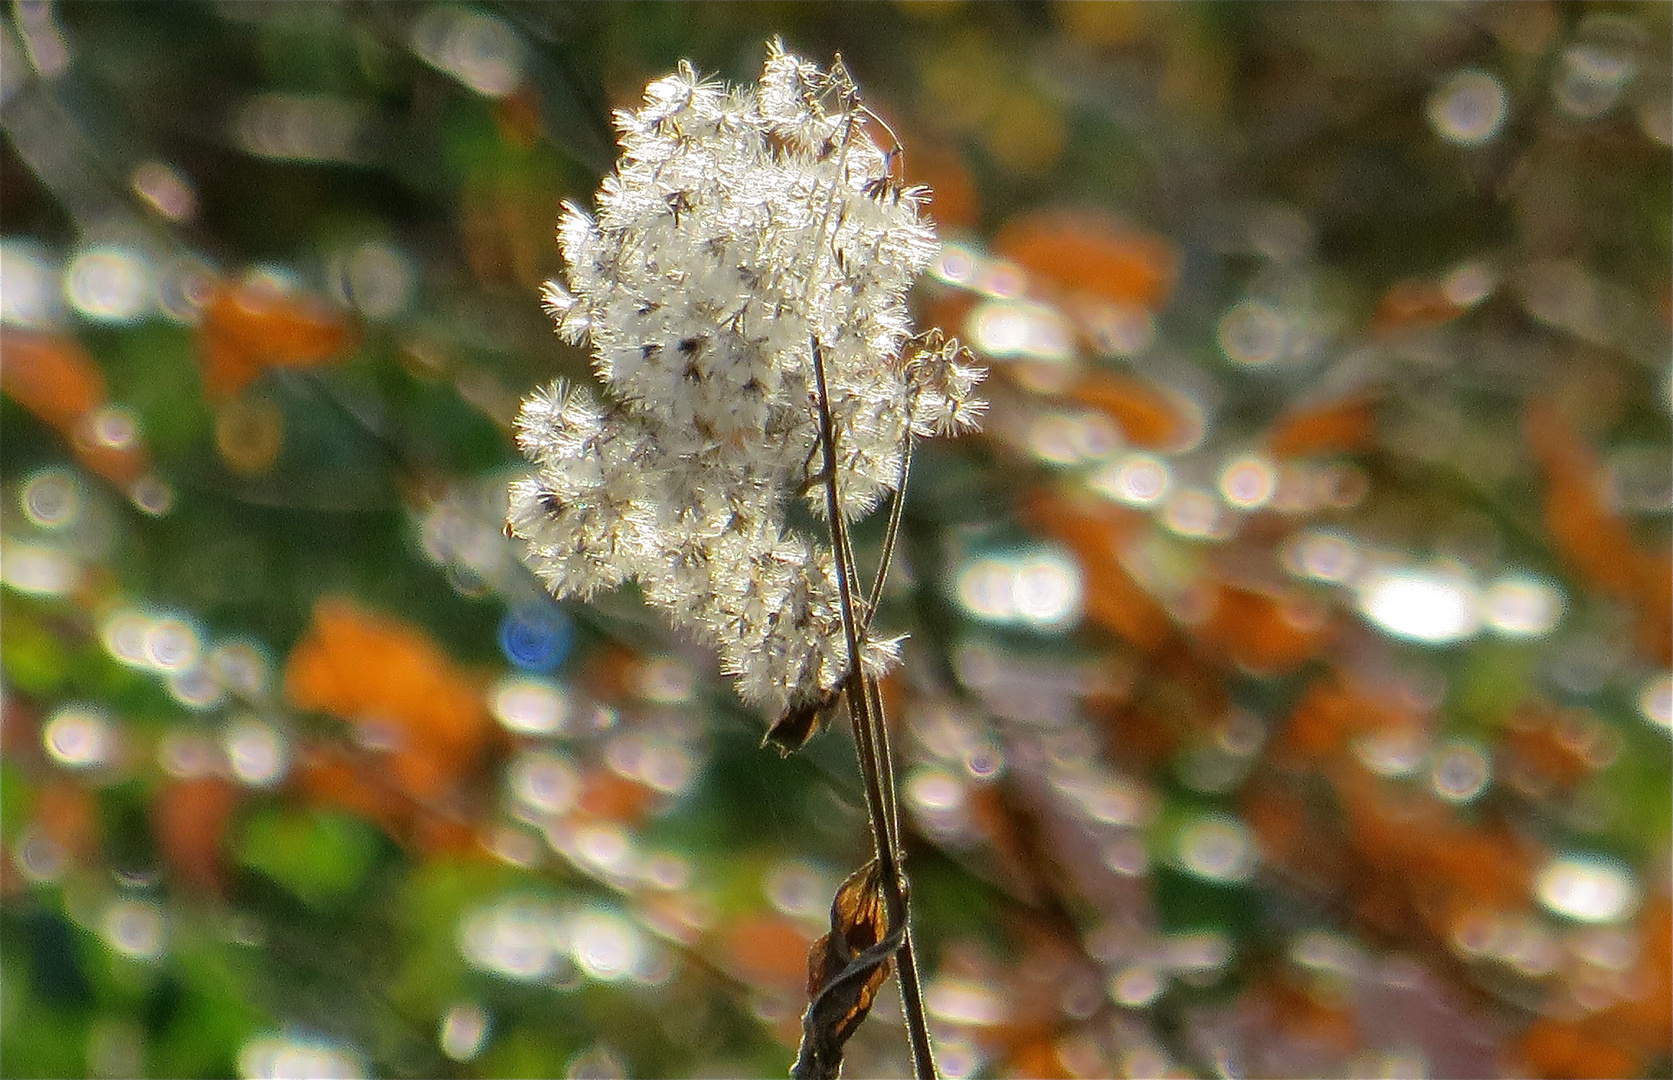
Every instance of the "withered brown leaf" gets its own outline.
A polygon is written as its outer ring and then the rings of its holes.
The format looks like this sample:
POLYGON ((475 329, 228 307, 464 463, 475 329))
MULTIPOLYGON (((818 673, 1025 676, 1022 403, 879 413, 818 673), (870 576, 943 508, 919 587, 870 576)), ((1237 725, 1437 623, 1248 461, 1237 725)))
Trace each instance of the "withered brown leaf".
POLYGON ((804 1015, 801 1047, 790 1074, 797 1080, 832 1080, 839 1075, 844 1045, 868 1014, 878 991, 892 969, 892 958, 904 938, 905 922, 890 929, 880 870, 875 859, 851 875, 838 887, 831 910, 831 931, 814 943, 809 952, 808 979, 810 1003, 804 1015))
POLYGON ((763 746, 772 746, 783 757, 799 749, 828 724, 842 698, 843 690, 840 686, 826 695, 792 706, 769 728, 763 740, 763 746))

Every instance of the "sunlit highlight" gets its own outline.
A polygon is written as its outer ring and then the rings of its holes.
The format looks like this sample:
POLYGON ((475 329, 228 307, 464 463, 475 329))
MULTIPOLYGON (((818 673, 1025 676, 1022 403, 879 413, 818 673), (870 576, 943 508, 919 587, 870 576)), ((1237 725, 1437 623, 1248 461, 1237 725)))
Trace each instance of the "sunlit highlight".
POLYGON ((453 1004, 440 1022, 437 1041, 444 1054, 454 1061, 468 1062, 476 1058, 484 1046, 489 1032, 490 1020, 486 1010, 474 1000, 453 1004))
POLYGON ((959 570, 954 589, 960 604, 976 618, 999 624, 1019 624, 1045 631, 1065 628, 1079 618, 1083 598, 1080 565, 1058 550, 1041 548, 1018 556, 989 556, 972 559, 959 570))
POLYGON ((411 33, 412 50, 424 60, 477 93, 493 98, 505 97, 522 83, 524 62, 521 43, 516 34, 506 23, 490 15, 450 6, 434 5, 423 12, 413 25, 411 33))
POLYGON ((110 718, 103 711, 87 705, 71 704, 59 708, 42 728, 41 736, 43 748, 52 760, 65 767, 75 769, 90 769, 108 764, 115 754, 116 738, 110 718))
POLYGON ((1468 639, 1480 628, 1477 591, 1467 579, 1454 571, 1411 569, 1377 570, 1358 584, 1358 608, 1367 620, 1391 636, 1430 645, 1449 645, 1468 639))
POLYGON ((1021 359, 1057 363, 1067 362, 1075 357, 1074 335, 1071 326, 1055 308, 1032 301, 986 301, 972 310, 965 324, 973 346, 988 355, 1001 359, 1021 359))
POLYGON ((1227 464, 1219 478, 1219 490, 1226 503, 1235 509, 1248 511, 1262 508, 1272 497, 1277 487, 1277 472, 1270 461, 1261 457, 1247 456, 1235 459, 1227 464))
POLYGON ((1582 923, 1613 923, 1628 917, 1639 905, 1639 889, 1631 872, 1625 865, 1605 856, 1583 853, 1572 853, 1555 857, 1541 869, 1535 882, 1535 892, 1541 904, 1554 913, 1582 923))
POLYGON ((1180 866, 1190 874, 1218 884, 1234 884, 1246 881, 1254 874, 1258 859, 1251 837, 1241 820, 1230 816, 1216 815, 1194 821, 1181 828, 1176 838, 1175 849, 1180 866))
POLYGON ((1638 696, 1638 706, 1643 717, 1651 724, 1665 731, 1673 730, 1673 673, 1662 673, 1651 677, 1645 682, 1638 696))
POLYGON ((549 680, 526 676, 502 678, 491 691, 490 702, 492 713, 506 729, 518 734, 541 736, 563 732, 569 712, 569 699, 562 686, 549 680))
POLYGON ((64 271, 64 295, 69 306, 80 315, 93 321, 107 323, 130 323, 142 317, 152 305, 153 279, 149 263, 143 256, 129 249, 116 247, 93 247, 75 256, 64 271))
POLYGON ((1501 636, 1515 638, 1544 636, 1552 631, 1561 619, 1565 606, 1563 594, 1548 580, 1527 575, 1507 575, 1491 584, 1481 598, 1481 616, 1487 627, 1501 636))
POLYGON ((1115 501, 1131 506, 1144 508, 1156 505, 1167 495, 1172 483, 1171 472, 1166 462, 1151 454, 1133 453, 1126 455, 1092 475, 1088 481, 1093 489, 1115 501))
POLYGON ((30 596, 50 597, 70 594, 78 588, 82 580, 81 566, 74 558, 56 546, 20 541, 9 538, 0 538, 0 582, 13 591, 30 596))
POLYGON ((1284 353, 1287 328, 1285 321, 1272 306, 1261 301, 1246 300, 1231 308, 1221 319, 1218 326, 1217 339, 1223 353, 1232 363, 1249 367, 1266 367, 1279 360, 1284 353))
POLYGON ((1508 113, 1508 96, 1502 83, 1492 74, 1475 69, 1456 72, 1429 97, 1426 112, 1430 124, 1443 139, 1461 146, 1472 147, 1484 145, 1498 135, 1508 113))
POLYGON ((270 725, 253 717, 244 717, 229 723, 222 736, 223 751, 232 775, 243 784, 254 787, 269 787, 281 780, 287 772, 289 763, 289 747, 282 735, 270 725))
POLYGON ((1436 756, 1431 768, 1431 786, 1440 798, 1450 803, 1461 804, 1471 802, 1483 793, 1490 779, 1490 767, 1487 757, 1480 747, 1472 743, 1454 743, 1442 749, 1436 756))
POLYGON ((29 329, 41 329, 51 325, 59 315, 60 275, 43 247, 30 241, 8 238, 0 241, 0 325, 29 329))
POLYGON ((238 1072, 246 1080, 294 1080, 303 1076, 319 1080, 356 1080, 367 1075, 359 1053, 348 1047, 324 1038, 300 1035, 259 1036, 245 1044, 238 1054, 238 1072))

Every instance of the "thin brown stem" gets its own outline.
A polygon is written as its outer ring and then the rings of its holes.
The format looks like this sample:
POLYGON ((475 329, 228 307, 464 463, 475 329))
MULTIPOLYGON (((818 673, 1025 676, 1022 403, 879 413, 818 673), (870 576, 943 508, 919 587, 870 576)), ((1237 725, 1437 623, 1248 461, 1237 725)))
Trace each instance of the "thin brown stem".
POLYGON ((869 631, 880 604, 883 588, 890 569, 901 526, 913 444, 912 432, 908 430, 902 446, 901 468, 882 543, 879 565, 868 596, 862 630, 869 631))
POLYGON ((881 709, 881 696, 875 680, 864 676, 861 660, 860 624, 855 609, 856 570, 850 538, 840 505, 835 435, 822 352, 817 336, 810 339, 818 402, 820 438, 824 454, 827 510, 834 552, 842 618, 850 664, 846 695, 860 761, 872 834, 891 927, 903 929, 902 944, 897 954, 903 1009, 916 1079, 936 1080, 937 1076, 910 930, 909 891, 902 864, 898 811, 888 730, 881 709))

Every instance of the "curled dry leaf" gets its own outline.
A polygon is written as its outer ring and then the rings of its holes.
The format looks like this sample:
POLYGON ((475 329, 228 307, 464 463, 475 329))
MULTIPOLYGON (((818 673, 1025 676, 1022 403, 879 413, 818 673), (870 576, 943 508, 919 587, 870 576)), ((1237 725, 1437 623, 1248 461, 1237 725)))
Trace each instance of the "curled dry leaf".
POLYGON ((892 969, 892 958, 904 938, 905 921, 890 930, 881 874, 875 859, 846 879, 835 893, 831 915, 831 931, 815 942, 809 952, 808 985, 810 1003, 804 1015, 801 1047, 790 1074, 798 1080, 834 1078, 839 1075, 844 1044, 866 1017, 878 991, 892 969))
POLYGON ((799 749, 817 733, 828 726, 842 699, 843 690, 839 688, 824 695, 790 707, 769 729, 763 739, 763 746, 771 746, 785 757, 799 749))

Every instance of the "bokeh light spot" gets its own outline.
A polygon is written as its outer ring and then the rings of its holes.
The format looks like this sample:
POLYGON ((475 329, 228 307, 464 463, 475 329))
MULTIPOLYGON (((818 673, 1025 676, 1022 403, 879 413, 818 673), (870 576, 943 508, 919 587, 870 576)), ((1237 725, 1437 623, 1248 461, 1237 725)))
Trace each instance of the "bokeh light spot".
POLYGON ((692 698, 696 688, 696 676, 691 665, 675 657, 654 657, 640 667, 638 682, 640 694, 648 701, 668 705, 684 703, 692 698))
POLYGON ((1474 635, 1481 626, 1475 587, 1460 574, 1447 571, 1430 571, 1414 569, 1376 571, 1358 585, 1358 607, 1367 620, 1391 636, 1431 645, 1455 644, 1474 635))
POLYGON ((1641 714, 1651 724, 1665 731, 1673 730, 1673 673, 1664 673, 1653 676, 1645 682, 1638 696, 1638 704, 1641 714))
POLYGON ((570 954, 579 968, 590 977, 601 981, 614 982, 631 976, 641 961, 646 944, 637 930, 619 915, 601 911, 591 911, 578 917, 571 928, 570 954))
POLYGON ((548 680, 529 677, 511 677, 500 680, 495 686, 490 697, 491 708, 495 716, 506 729, 519 734, 536 735, 552 735, 562 731, 569 713, 569 699, 562 687, 548 680))
POLYGON ((954 591, 961 605, 973 616, 994 623, 1024 625, 1044 631, 1062 630, 1079 619, 1082 601, 1081 571, 1077 563, 1059 550, 1042 548, 1009 557, 988 556, 971 559, 958 571, 954 591))
POLYGON ((1536 894, 1541 904, 1554 913, 1582 923, 1614 923, 1629 916, 1638 907, 1639 891, 1633 875, 1625 865, 1605 856, 1583 853, 1569 853, 1552 858, 1539 872, 1535 884, 1536 894))
POLYGON ((210 651, 205 661, 206 668, 228 691, 248 701, 259 702, 267 697, 272 677, 272 663, 262 647, 252 642, 235 640, 219 644, 210 651))
POLYGON ((1088 481, 1094 489, 1117 502, 1141 508, 1155 505, 1167 495, 1172 483, 1171 471, 1165 461, 1153 455, 1141 453, 1131 453, 1095 473, 1088 481))
POLYGON ((1287 330, 1285 321, 1271 305, 1258 300, 1246 300, 1234 306, 1219 320, 1217 340, 1225 356, 1235 364, 1251 367, 1270 366, 1283 355, 1287 330))
POLYGON ((73 522, 81 508, 83 499, 82 487, 74 472, 63 468, 51 467, 36 471, 23 484, 19 493, 19 501, 24 514, 34 524, 45 529, 57 529, 73 522))
POLYGON ((974 345, 987 355, 1002 359, 1022 359, 1056 363, 1067 362, 1075 356, 1073 329, 1054 307, 1032 302, 995 300, 979 304, 968 317, 967 330, 974 345))
POLYGON ((954 243, 944 243, 937 258, 931 263, 929 273, 939 280, 949 284, 964 286, 971 284, 975 279, 980 266, 978 258, 965 246, 954 243))
POLYGON ((1490 776, 1490 765, 1481 748, 1472 743, 1454 743, 1443 748, 1436 756, 1431 768, 1430 781, 1437 795, 1445 801, 1457 804, 1467 803, 1475 799, 1486 789, 1490 776))
POLYGON ((1081 576, 1078 564, 1064 554, 1053 551, 1036 551, 1020 561, 1015 570, 1012 589, 1017 612, 1024 622, 1043 629, 1064 626, 1078 619, 1081 603, 1081 576))
POLYGON ((168 164, 155 160, 145 160, 135 167, 130 179, 131 188, 150 208, 168 220, 177 223, 187 223, 195 217, 197 209, 197 196, 194 188, 184 175, 168 164))
POLYGON ((60 707, 42 728, 42 745, 49 757, 60 765, 78 769, 99 767, 109 763, 114 755, 116 737, 109 717, 103 711, 88 705, 72 704, 60 707))
POLYGON ((7 538, 0 550, 0 581, 14 591, 27 595, 44 597, 65 595, 75 591, 82 579, 81 567, 69 554, 55 546, 18 541, 7 538))
POLYGON ((1152 967, 1136 965, 1124 968, 1111 977, 1108 988, 1111 999, 1118 1004, 1128 1008, 1141 1008, 1153 1003, 1165 987, 1165 982, 1152 967))
POLYGON ((1227 535, 1228 523, 1219 500, 1202 488, 1184 487, 1173 492, 1167 499, 1162 515, 1163 523, 1176 534, 1193 539, 1219 539, 1227 535))
POLYGON ((1461 146, 1471 147, 1483 145, 1492 140, 1501 129, 1508 113, 1508 96, 1503 85, 1494 75, 1481 70, 1467 69, 1456 73, 1432 93, 1428 100, 1426 112, 1430 124, 1443 139, 1461 146))
POLYGON ((166 515, 172 507, 174 496, 173 488, 156 476, 147 475, 139 478, 130 487, 128 493, 130 500, 137 509, 151 517, 160 517, 166 515))
POLYGON ((59 313, 60 275, 44 247, 31 241, 8 238, 0 241, 0 324, 27 329, 42 329, 55 322, 59 313))
POLYGON ((188 669, 197 663, 200 655, 201 639, 197 631, 191 624, 180 618, 167 617, 152 621, 145 631, 144 654, 150 665, 161 671, 178 671, 188 669))
POLYGON ((239 108, 233 122, 234 138, 243 149, 256 156, 279 161, 328 161, 357 162, 365 156, 361 146, 368 116, 365 104, 322 95, 267 93, 253 97, 239 108))
POLYGON ((1526 575, 1509 575, 1491 583, 1482 597, 1482 618, 1490 629, 1504 637, 1538 637, 1550 633, 1560 620, 1565 607, 1563 595, 1553 584, 1543 579, 1526 575))
POLYGON ((1241 510, 1254 510, 1264 506, 1272 497, 1277 487, 1277 473, 1271 462, 1264 458, 1249 456, 1235 459, 1227 464, 1220 476, 1219 489, 1226 502, 1234 508, 1241 510))
POLYGON ((414 52, 429 63, 478 93, 491 98, 503 97, 519 87, 523 77, 522 45, 516 34, 506 23, 492 16, 450 6, 436 5, 425 10, 413 24, 410 38, 414 52))
POLYGON ((505 657, 522 670, 537 672, 546 672, 558 667, 568 655, 573 644, 574 632, 571 620, 562 610, 549 603, 537 603, 513 609, 502 619, 499 629, 499 645, 505 657))
POLYGON ((222 746, 231 772, 240 782, 253 787, 266 787, 277 783, 286 773, 289 761, 289 747, 282 735, 271 725, 252 717, 244 717, 230 723, 222 735, 222 746))
POLYGON ((239 1075, 246 1080, 298 1080, 305 1077, 311 1080, 356 1080, 367 1075, 359 1055, 348 1047, 325 1038, 302 1035, 260 1036, 245 1044, 238 1054, 239 1075))
POLYGON ((77 254, 65 269, 63 287, 66 300, 72 309, 90 320, 107 323, 129 323, 142 317, 151 306, 154 289, 150 265, 142 255, 123 247, 94 247, 77 254))
POLYGON ((1232 817, 1216 815, 1194 821, 1181 828, 1176 839, 1176 853, 1181 867, 1192 875, 1220 884, 1234 884, 1246 881, 1253 875, 1257 864, 1256 853, 1247 829, 1240 820, 1232 817))
POLYGON ((169 672, 166 686, 171 697, 183 706, 196 711, 205 711, 217 708, 224 704, 229 696, 227 690, 203 664, 196 665, 169 672))
POLYGON ((369 319, 383 321, 397 316, 407 308, 415 283, 415 272, 410 259, 401 249, 389 243, 373 241, 361 244, 334 257, 331 268, 333 291, 339 301, 353 306, 369 319))
POLYGON ((101 937, 112 951, 128 958, 143 961, 153 960, 162 955, 165 942, 165 925, 162 913, 155 904, 130 899, 116 900, 106 907, 100 921, 101 937))
POLYGON ((1608 112, 1618 101, 1624 88, 1635 73, 1635 64, 1629 59, 1595 44, 1581 43, 1570 47, 1562 53, 1559 74, 1553 87, 1553 94, 1560 110, 1578 119, 1594 119, 1608 112))
POLYGON ((545 905, 533 901, 511 900, 470 913, 461 923, 459 938, 460 953, 472 966, 516 981, 533 982, 548 978, 556 972, 559 959, 554 940, 556 924, 553 914, 545 905))
POLYGON ((538 820, 561 815, 573 807, 579 795, 580 783, 576 770, 567 757, 553 752, 528 752, 519 756, 510 767, 510 789, 515 800, 538 820))
POLYGON ((940 977, 925 988, 924 1002, 926 1010, 935 1018, 951 1025, 975 1027, 984 1027, 1001 1023, 1011 1014, 1005 1002, 990 986, 974 980, 940 977))
POLYGON ((818 867, 800 859, 791 859, 775 864, 767 874, 764 884, 764 892, 775 909, 792 917, 819 920, 826 914, 834 884, 829 874, 818 867))
POLYGON ((451 1006, 440 1022, 438 1034, 438 1045, 450 1059, 461 1062, 470 1062, 480 1053, 486 1041, 489 1030, 489 1017, 482 1005, 474 1001, 457 1002, 451 1006))

